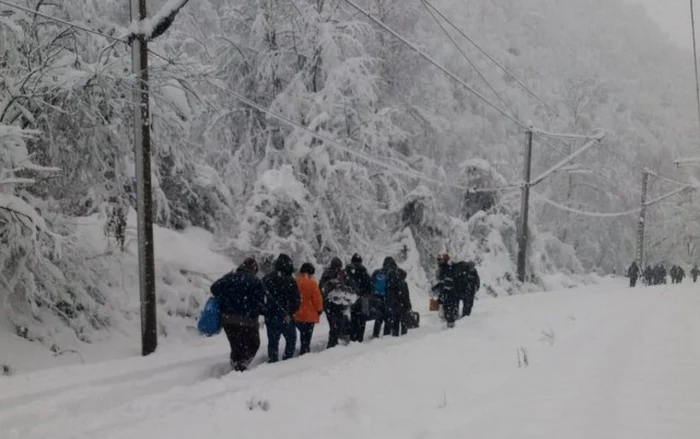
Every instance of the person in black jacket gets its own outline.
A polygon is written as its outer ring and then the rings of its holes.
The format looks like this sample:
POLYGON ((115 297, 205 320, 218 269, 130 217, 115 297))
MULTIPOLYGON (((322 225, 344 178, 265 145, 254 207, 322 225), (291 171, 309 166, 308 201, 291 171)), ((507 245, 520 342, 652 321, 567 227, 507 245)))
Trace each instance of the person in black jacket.
POLYGON ((296 341, 296 328, 293 317, 300 307, 301 299, 297 284, 293 277, 294 269, 291 258, 285 254, 280 254, 275 262, 275 271, 263 277, 263 283, 270 297, 270 301, 275 305, 276 309, 269 312, 266 321, 268 340, 268 358, 270 363, 278 362, 280 337, 285 338, 285 349, 283 359, 286 360, 294 356, 296 341))
POLYGON ((360 298, 352 307, 351 316, 350 341, 363 342, 369 308, 368 300, 370 300, 372 292, 372 284, 370 276, 367 269, 362 263, 362 259, 360 255, 354 254, 349 265, 345 267, 345 277, 349 288, 360 298), (366 305, 364 310, 362 304, 366 305))
POLYGON ((331 260, 330 265, 324 270, 319 283, 324 299, 324 307, 329 325, 329 334, 327 348, 331 348, 337 346, 340 338, 344 338, 349 335, 350 323, 348 318, 345 313, 356 301, 357 297, 347 284, 342 262, 339 258, 335 257, 331 260))
POLYGON ((448 328, 453 328, 458 317, 459 311, 459 305, 460 295, 455 287, 455 283, 453 266, 450 262, 450 258, 448 254, 440 254, 437 259, 438 269, 436 278, 437 282, 433 288, 433 290, 437 295, 443 311, 445 320, 448 328))
POLYGON ((391 256, 384 259, 383 267, 372 274, 371 280, 374 287, 374 295, 382 302, 382 317, 375 320, 373 332, 373 338, 378 338, 381 331, 382 324, 384 324, 384 335, 392 334, 398 337, 400 322, 404 316, 401 313, 401 282, 399 270, 395 260, 391 256))
MULTIPOLYGON (((408 314, 412 311, 412 306, 408 284, 406 280, 407 276, 407 272, 400 268, 398 269, 400 281, 400 291, 398 305, 398 312, 400 316, 399 320, 401 325, 400 334, 405 335, 408 331, 406 323, 406 318, 408 318, 408 314)), ((398 325, 395 322, 394 325, 398 325)))
POLYGON ((236 271, 227 274, 213 284, 210 289, 213 296, 219 299, 220 303, 222 325, 231 347, 230 361, 233 369, 237 371, 242 371, 246 370, 258 351, 260 344, 258 317, 266 312, 266 292, 262 283, 256 276, 258 269, 256 260, 248 257, 236 271))

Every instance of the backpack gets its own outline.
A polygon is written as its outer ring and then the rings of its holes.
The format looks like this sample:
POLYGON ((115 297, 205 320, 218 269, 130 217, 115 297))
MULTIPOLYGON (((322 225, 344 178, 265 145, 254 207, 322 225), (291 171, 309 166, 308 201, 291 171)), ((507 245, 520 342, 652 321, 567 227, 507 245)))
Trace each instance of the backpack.
POLYGON ((469 263, 465 261, 461 261, 453 264, 453 276, 455 289, 458 294, 475 293, 480 287, 480 279, 476 270, 472 263, 469 263))
POLYGON ((374 289, 375 295, 383 297, 386 296, 387 282, 387 272, 379 272, 375 278, 374 285, 374 289))
POLYGON ((470 283, 469 274, 470 269, 468 263, 464 261, 461 261, 454 264, 452 268, 453 272, 454 288, 458 294, 464 294, 468 292, 470 283))

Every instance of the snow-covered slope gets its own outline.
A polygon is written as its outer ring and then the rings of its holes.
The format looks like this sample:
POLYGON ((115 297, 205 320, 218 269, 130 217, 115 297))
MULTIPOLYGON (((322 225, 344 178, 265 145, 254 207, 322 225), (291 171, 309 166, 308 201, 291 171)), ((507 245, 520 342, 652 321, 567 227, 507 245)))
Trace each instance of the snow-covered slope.
MULTIPOLYGON (((592 287, 500 299, 480 303, 474 316, 451 331, 443 331, 434 316, 425 318, 423 327, 400 339, 384 339, 318 353, 274 365, 260 364, 265 354, 260 355, 255 368, 244 374, 225 374, 227 346, 222 336, 196 349, 160 352, 154 356, 63 368, 0 379, 0 438, 193 438, 331 437, 336 438, 444 438, 467 437, 494 438, 697 438, 700 434, 700 381, 696 371, 700 356, 700 321, 696 317, 700 299, 695 284, 628 290, 620 280, 592 287)), ((317 334, 317 347, 323 343, 323 334, 317 334)))

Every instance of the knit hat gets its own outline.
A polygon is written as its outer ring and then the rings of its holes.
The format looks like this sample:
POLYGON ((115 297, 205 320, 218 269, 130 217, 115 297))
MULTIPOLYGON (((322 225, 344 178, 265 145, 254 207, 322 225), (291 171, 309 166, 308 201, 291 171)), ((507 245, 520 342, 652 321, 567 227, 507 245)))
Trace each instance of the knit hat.
POLYGON ((250 257, 246 258, 239 268, 238 270, 246 271, 254 275, 256 275, 257 274, 259 269, 257 261, 254 258, 250 257))
POLYGON ((351 259, 351 263, 356 264, 361 264, 363 261, 362 257, 358 254, 356 252, 352 257, 351 259))

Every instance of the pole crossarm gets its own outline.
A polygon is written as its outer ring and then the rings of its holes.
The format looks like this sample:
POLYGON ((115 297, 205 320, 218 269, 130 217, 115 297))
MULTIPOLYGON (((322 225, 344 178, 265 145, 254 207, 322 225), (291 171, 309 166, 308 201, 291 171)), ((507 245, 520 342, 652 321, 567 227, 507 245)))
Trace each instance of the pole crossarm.
POLYGON ((529 182, 529 186, 534 186, 538 184, 555 172, 556 172, 565 166, 574 159, 588 150, 594 146, 598 145, 602 139, 600 136, 595 138, 591 139, 579 149, 563 159, 555 165, 546 171, 541 174, 533 180, 529 182))

